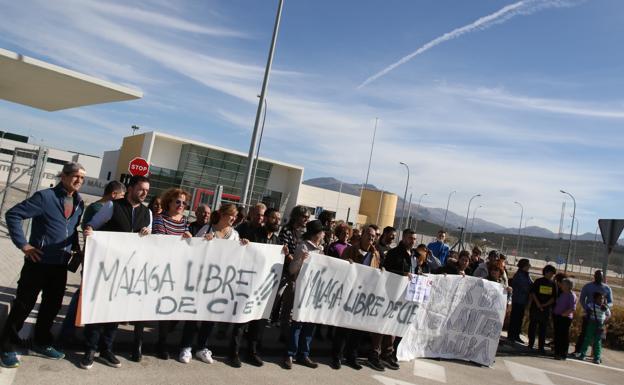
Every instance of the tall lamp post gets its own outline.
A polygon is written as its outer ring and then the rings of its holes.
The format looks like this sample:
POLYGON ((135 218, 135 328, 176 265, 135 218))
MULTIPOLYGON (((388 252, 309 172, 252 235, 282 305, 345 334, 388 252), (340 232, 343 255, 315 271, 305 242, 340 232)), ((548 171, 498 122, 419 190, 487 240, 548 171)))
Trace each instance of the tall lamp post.
POLYGON ((446 226, 447 216, 449 208, 451 197, 451 196, 457 192, 456 190, 455 190, 450 193, 449 194, 446 207, 444 219, 442 230, 446 231, 446 226))
POLYGON ((520 202, 516 201, 515 200, 514 204, 517 204, 521 209, 520 221, 518 231, 516 254, 517 256, 521 257, 520 252, 520 242, 521 234, 523 219, 523 213, 524 209, 522 204, 520 202))
POLYGON ((463 244, 465 240, 465 236, 467 228, 469 215, 470 211, 470 208, 472 200, 478 197, 481 197, 481 194, 477 194, 473 196, 472 196, 469 202, 466 216, 464 229, 462 239, 462 244, 463 244))
POLYGON ((403 230, 403 226, 405 219, 405 207, 407 199, 407 193, 409 185, 409 181, 410 173, 409 167, 406 163, 402 162, 399 163, 404 166, 406 166, 405 167, 407 171, 407 178, 404 195, 403 199, 402 212, 401 211, 402 218, 401 218, 399 230, 401 231, 403 230))
POLYGON ((524 253, 523 252, 524 244, 524 239, 526 235, 527 222, 535 218, 533 217, 529 217, 531 218, 525 218, 523 230, 521 235, 520 250, 520 254, 524 253))
POLYGON ((252 172, 257 143, 259 134, 260 122, 268 85, 275 49, 280 24, 283 5, 283 0, 279 0, 275 21, 271 43, 263 80, 254 126, 247 162, 246 174, 242 191, 241 202, 246 203, 248 198, 249 189, 251 182, 252 172))
POLYGON ((567 272, 570 255, 571 252, 572 240, 574 224, 575 217, 576 203, 574 196, 568 192, 564 191, 565 190, 560 190, 561 193, 568 195, 572 198, 573 202, 573 203, 572 226, 571 226, 569 238, 569 242, 568 249, 566 257, 564 272, 565 273, 567 272))
MULTIPOLYGON (((421 205, 421 204, 423 197, 428 195, 428 193, 423 193, 420 197, 418 202, 415 214, 415 221, 414 232, 416 232, 418 224, 418 211, 421 205)), ((422 237, 421 238, 422 240, 422 237)))
MULTIPOLYGON (((258 165, 262 139, 263 137, 263 133, 265 125, 268 103, 267 99, 265 98, 264 102, 262 126, 261 127, 259 138, 258 146, 255 159, 253 170, 249 192, 249 196, 247 204, 249 207, 252 204, 253 190, 255 186, 255 182, 258 165)), ((260 97, 260 95, 257 96, 260 97)))
POLYGON ((474 209, 471 223, 470 232, 469 243, 471 243, 474 230, 474 223, 477 211, 478 211, 478 209, 483 207, 483 205, 480 205, 474 209))

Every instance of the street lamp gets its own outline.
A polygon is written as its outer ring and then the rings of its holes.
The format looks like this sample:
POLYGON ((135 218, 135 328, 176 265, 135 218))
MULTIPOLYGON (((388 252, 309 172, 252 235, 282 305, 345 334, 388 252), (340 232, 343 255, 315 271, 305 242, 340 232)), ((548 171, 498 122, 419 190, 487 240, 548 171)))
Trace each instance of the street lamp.
POLYGON ((263 81, 260 94, 260 98, 256 114, 253 133, 252 135, 247 162, 247 166, 243 189, 242 192, 241 202, 245 203, 247 201, 253 168, 254 157, 256 150, 256 146, 258 139, 258 132, 260 124, 261 113, 264 106, 264 101, 266 96, 275 49, 280 23, 283 5, 283 0, 279 0, 270 48, 265 69, 263 81))
POLYGON ((406 183, 402 209, 401 213, 402 217, 400 223, 399 230, 403 231, 403 226, 405 218, 405 207, 407 199, 407 193, 409 185, 409 180, 410 172, 409 167, 406 163, 402 162, 399 163, 404 166, 406 166, 405 167, 407 171, 407 179, 406 183))
POLYGON ((529 221, 535 218, 533 217, 529 217, 531 218, 525 218, 524 225, 524 229, 521 235, 520 252, 518 253, 522 254, 523 252, 524 243, 524 239, 526 235, 525 230, 526 230, 528 221, 529 221))
POLYGON ((479 208, 483 207, 483 205, 480 205, 474 209, 472 218, 470 230, 470 234, 469 243, 471 243, 474 230, 474 224, 476 213, 479 208))
POLYGON ((457 192, 455 190, 450 193, 449 194, 446 207, 445 213, 444 220, 442 228, 445 232, 446 231, 446 227, 447 216, 449 208, 450 200, 451 200, 451 196, 457 192))
POLYGON ((464 229, 462 233, 463 233, 462 238, 462 247, 465 240, 465 234, 467 229, 469 213, 472 200, 477 197, 481 197, 481 194, 477 194, 473 196, 472 196, 469 202, 466 216, 464 229))
POLYGON ((573 195, 563 190, 560 190, 561 193, 568 195, 572 198, 573 202, 572 227, 571 225, 569 240, 568 250, 567 252, 565 265, 564 272, 565 274, 567 271, 568 265, 571 251, 572 241, 574 223, 575 217, 576 205, 576 201, 573 195))
MULTIPOLYGON (((423 193, 420 197, 418 202, 415 214, 415 221, 414 232, 416 232, 418 224, 418 209, 420 208, 423 197, 428 195, 428 193, 423 193)), ((421 238, 422 240, 422 237, 421 238)))
POLYGON ((522 204, 519 202, 517 201, 513 202, 519 206, 520 206, 521 210, 520 223, 519 222, 518 234, 516 251, 516 255, 520 256, 521 258, 520 251, 520 242, 522 225, 523 217, 523 213, 524 209, 522 204))
POLYGON ((131 128, 133 133, 132 135, 134 136, 136 132, 136 131, 140 129, 140 127, 136 125, 132 125, 131 128))

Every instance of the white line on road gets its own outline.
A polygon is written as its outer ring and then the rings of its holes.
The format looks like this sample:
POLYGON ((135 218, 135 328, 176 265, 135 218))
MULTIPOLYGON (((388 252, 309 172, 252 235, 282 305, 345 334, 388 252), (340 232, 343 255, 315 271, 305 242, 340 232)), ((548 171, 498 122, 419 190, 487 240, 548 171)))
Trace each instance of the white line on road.
POLYGON ((444 366, 422 359, 415 359, 414 362, 413 374, 416 376, 439 382, 443 383, 447 383, 446 370, 444 366))
POLYGON ((601 368, 613 370, 621 372, 624 372, 624 369, 608 366, 600 364, 600 365, 595 364, 591 362, 574 359, 569 359, 571 360, 566 360, 566 362, 572 362, 579 363, 587 365, 590 365, 596 368, 601 368))
POLYGON ((373 378, 381 383, 385 385, 417 385, 412 383, 380 375, 372 375, 372 379, 373 378))
POLYGON ((533 384, 540 385, 554 385, 548 376, 542 370, 528 366, 505 360, 505 365, 511 374, 515 381, 520 382, 533 384))
POLYGON ((505 364, 516 381, 530 383, 540 385, 551 385, 553 384, 546 374, 555 375, 561 377, 570 379, 584 383, 596 385, 605 385, 605 384, 584 379, 548 370, 540 369, 505 360, 505 364))

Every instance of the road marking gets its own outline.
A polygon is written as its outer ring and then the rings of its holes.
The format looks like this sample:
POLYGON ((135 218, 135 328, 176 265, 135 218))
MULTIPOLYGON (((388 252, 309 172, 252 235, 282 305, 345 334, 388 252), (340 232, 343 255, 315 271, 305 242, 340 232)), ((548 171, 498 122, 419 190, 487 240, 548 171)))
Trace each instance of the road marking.
POLYGON ((376 380, 385 385, 417 385, 412 383, 388 377, 387 377, 380 375, 373 375, 372 377, 376 380))
POLYGON ((515 381, 520 382, 533 384, 540 385, 554 385, 548 376, 543 371, 539 369, 505 360, 505 365, 511 374, 515 381))
POLYGON ((540 385, 554 385, 547 375, 548 374, 570 379, 584 383, 595 385, 605 385, 605 384, 584 379, 548 370, 540 369, 517 363, 505 360, 505 364, 516 381, 530 383, 540 385))
POLYGON ((566 362, 574 362, 592 366, 596 368, 601 368, 624 372, 624 369, 608 366, 602 364, 598 365, 588 361, 584 361, 575 359, 568 359, 570 360, 566 360, 566 362))
POLYGON ((439 382, 443 383, 447 383, 446 370, 444 366, 431 362, 428 360, 419 359, 415 359, 414 362, 413 374, 416 376, 439 382))

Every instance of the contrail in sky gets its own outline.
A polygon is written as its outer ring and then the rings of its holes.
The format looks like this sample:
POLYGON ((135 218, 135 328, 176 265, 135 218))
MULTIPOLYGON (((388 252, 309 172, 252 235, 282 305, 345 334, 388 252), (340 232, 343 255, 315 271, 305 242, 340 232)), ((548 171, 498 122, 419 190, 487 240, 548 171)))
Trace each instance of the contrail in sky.
POLYGON ((358 90, 362 88, 393 70, 399 66, 404 64, 419 55, 440 44, 477 30, 483 30, 493 25, 502 23, 518 15, 529 15, 543 9, 557 7, 570 7, 578 4, 585 0, 523 0, 512 4, 508 5, 493 13, 478 19, 470 24, 458 28, 444 34, 428 42, 413 52, 368 78, 358 86, 358 90))

